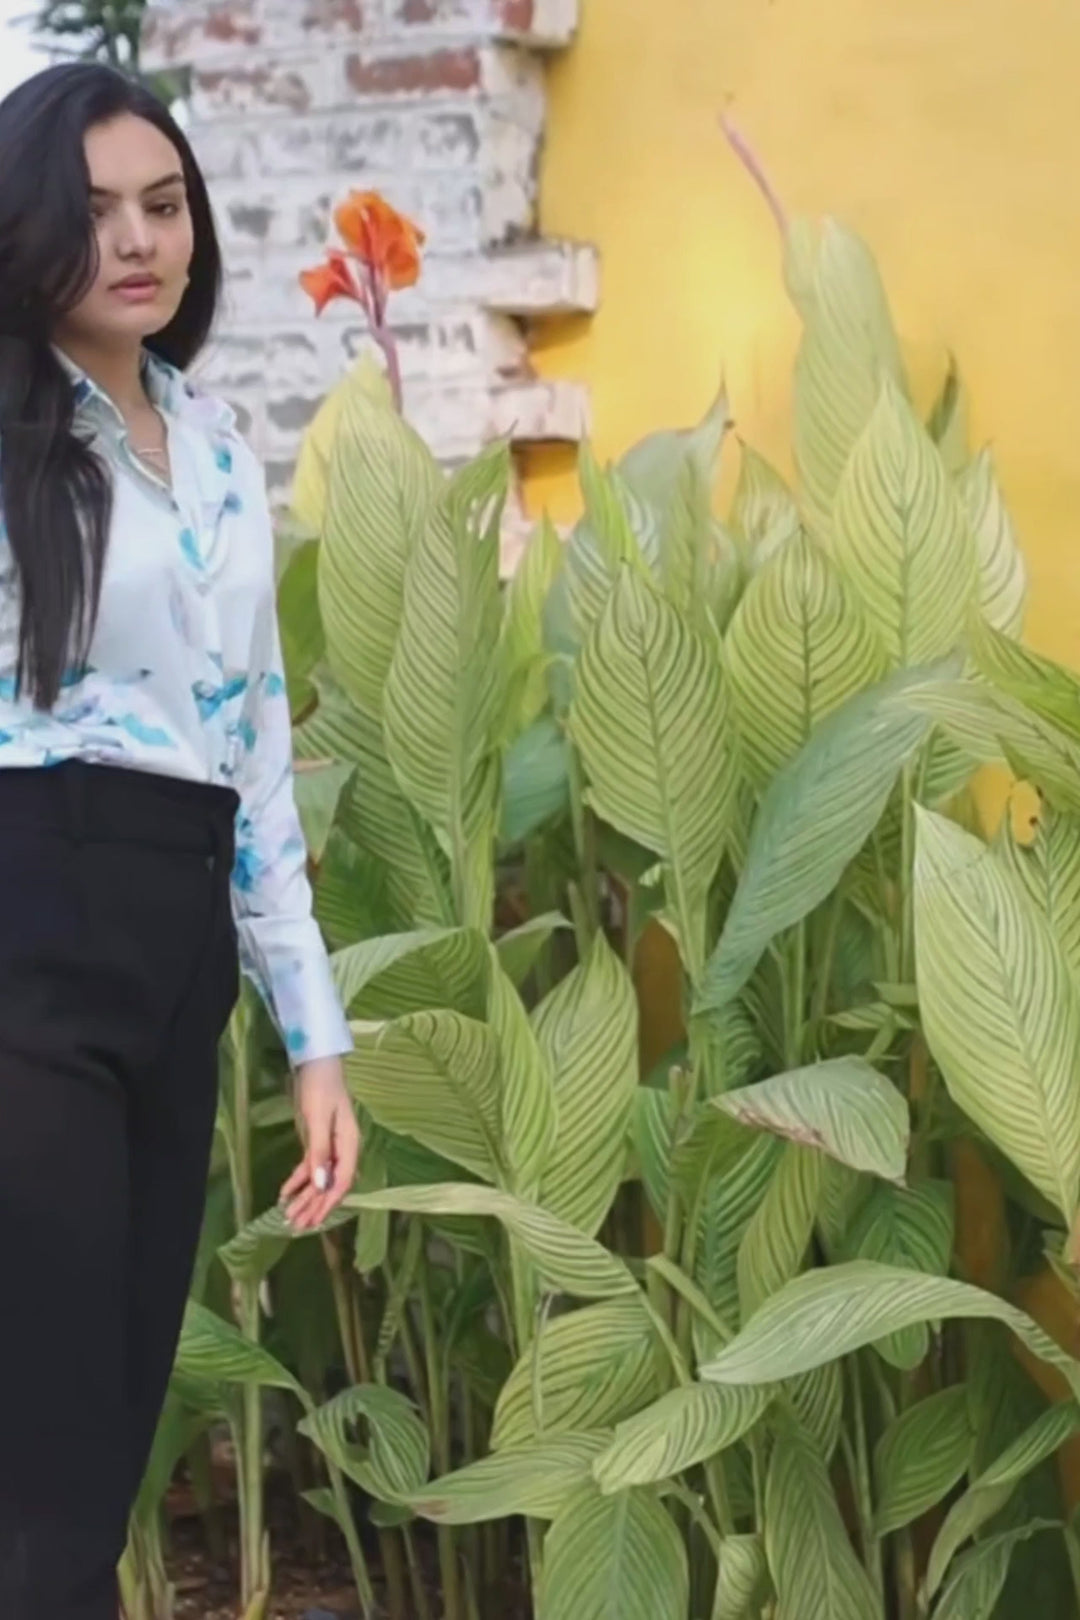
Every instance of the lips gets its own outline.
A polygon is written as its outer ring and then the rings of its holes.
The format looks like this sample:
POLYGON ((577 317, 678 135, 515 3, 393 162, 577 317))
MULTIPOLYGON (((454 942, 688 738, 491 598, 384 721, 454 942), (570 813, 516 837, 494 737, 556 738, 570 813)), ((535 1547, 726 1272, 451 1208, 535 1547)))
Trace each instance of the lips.
POLYGON ((148 292, 156 290, 161 284, 159 279, 151 275, 140 275, 126 278, 114 284, 112 291, 148 292))

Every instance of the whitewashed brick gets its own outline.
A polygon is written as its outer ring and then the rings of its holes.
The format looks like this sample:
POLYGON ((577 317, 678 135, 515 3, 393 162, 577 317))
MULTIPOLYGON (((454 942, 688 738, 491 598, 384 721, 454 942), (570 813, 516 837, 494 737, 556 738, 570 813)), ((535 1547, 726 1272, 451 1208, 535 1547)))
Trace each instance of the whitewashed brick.
POLYGON ((570 44, 579 22, 580 0, 152 0, 145 25, 142 59, 153 70, 180 63, 195 64, 241 62, 252 50, 285 51, 315 47, 341 48, 377 34, 415 45, 433 39, 506 39, 535 50, 557 49, 570 44))
MULTIPOLYGON (((287 498, 292 461, 304 429, 329 388, 372 340, 359 306, 338 301, 317 319, 297 280, 334 240, 332 209, 352 187, 377 190, 424 228, 427 240, 420 283, 395 295, 390 309, 404 378, 406 413, 448 467, 476 454, 493 436, 574 442, 588 429, 588 394, 575 383, 538 380, 530 367, 525 322, 549 312, 592 311, 598 298, 598 258, 587 246, 536 240, 537 175, 544 120, 544 80, 538 49, 567 43, 578 21, 578 0, 151 0, 147 20, 147 65, 194 68, 192 138, 211 184, 227 265, 223 329, 197 368, 203 382, 234 404, 264 464, 275 504, 287 498)), ((505 562, 513 558, 527 527, 517 494, 508 508, 505 562)))
MULTIPOLYGON (((472 307, 514 317, 594 312, 598 301, 598 267, 596 251, 580 243, 528 241, 486 254, 446 256, 433 253, 426 256, 419 286, 394 294, 394 318, 414 323, 428 313, 472 307)), ((274 328, 302 322, 312 317, 312 305, 299 284, 299 273, 317 261, 319 255, 305 248, 274 252, 264 257, 229 255, 225 293, 225 317, 231 326, 274 328)), ((319 319, 321 326, 339 327, 356 323, 357 307, 342 301, 330 304, 319 319)))

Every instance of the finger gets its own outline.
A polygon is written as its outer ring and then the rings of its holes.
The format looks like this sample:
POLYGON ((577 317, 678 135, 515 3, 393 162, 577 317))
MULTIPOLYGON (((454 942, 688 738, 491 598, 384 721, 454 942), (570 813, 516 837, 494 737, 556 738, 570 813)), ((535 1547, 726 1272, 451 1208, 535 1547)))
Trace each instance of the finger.
POLYGON ((279 1202, 287 1201, 290 1196, 308 1182, 310 1178, 309 1168, 306 1158, 300 1161, 280 1188, 279 1195, 279 1202))
POLYGON ((340 1133, 335 1143, 337 1158, 337 1170, 335 1176, 335 1187, 340 1197, 350 1190, 355 1179, 360 1157, 361 1141, 361 1134, 355 1118, 350 1109, 348 1116, 343 1120, 340 1133))
POLYGON ((327 1191, 333 1179, 333 1137, 334 1111, 329 1109, 320 1109, 308 1121, 309 1137, 306 1158, 313 1186, 321 1193, 327 1191))
POLYGON ((322 1196, 309 1184, 288 1203, 285 1211, 287 1219, 294 1225, 299 1221, 306 1221, 311 1211, 319 1201, 322 1196))

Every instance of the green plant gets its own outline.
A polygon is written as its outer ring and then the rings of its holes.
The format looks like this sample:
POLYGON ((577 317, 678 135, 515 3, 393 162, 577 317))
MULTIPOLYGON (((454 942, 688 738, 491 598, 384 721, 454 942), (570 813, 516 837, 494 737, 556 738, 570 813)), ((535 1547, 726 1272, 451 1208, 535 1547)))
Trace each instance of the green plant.
MULTIPOLYGON (((1018 646, 1025 572, 988 456, 967 454, 955 376, 924 426, 912 403, 885 295, 868 249, 839 225, 783 228, 786 276, 804 327, 795 376, 796 491, 747 446, 727 523, 711 511, 715 468, 730 425, 721 399, 693 431, 653 435, 608 470, 582 454, 583 517, 564 547, 542 522, 508 586, 498 580, 498 529, 508 470, 504 445, 445 478, 368 361, 341 385, 307 450, 320 532, 291 553, 280 590, 299 757, 313 763, 311 831, 317 905, 358 1040, 348 1073, 368 1138, 359 1186, 323 1235, 347 1382, 331 1395, 269 1368, 253 1314, 227 1365, 182 1351, 187 1376, 287 1381, 333 1480, 349 1479, 372 1504, 394 1620, 426 1610, 417 1543, 433 1523, 447 1620, 504 1613, 515 1545, 501 1521, 519 1518, 538 1620, 974 1620, 1036 1608, 1063 1615, 1080 1601, 1080 1549, 1054 1473, 1056 1452, 1080 1423, 1080 1364, 1007 1297, 954 1276, 954 1144, 974 1141, 1008 1190, 1008 1281, 1050 1257, 1070 1281, 1079 1193, 1080 681, 1018 646), (644 937, 661 928, 677 943, 684 1037, 654 1072, 640 1075, 633 967, 644 937), (970 788, 982 763, 1003 762, 1043 795, 1034 841, 980 836, 970 788), (1016 1345, 1058 1381, 1048 1402, 1016 1360, 1016 1345)), ((274 1210, 242 1225, 221 1256, 255 1301, 298 1245, 274 1210)), ((352 1509, 340 1485, 308 1493, 349 1534, 352 1509)))
POLYGON ((140 72, 140 51, 147 0, 42 0, 36 12, 24 20, 31 22, 35 35, 53 53, 83 61, 99 61, 128 74, 139 77, 167 104, 185 93, 187 75, 177 74, 146 75, 140 72))

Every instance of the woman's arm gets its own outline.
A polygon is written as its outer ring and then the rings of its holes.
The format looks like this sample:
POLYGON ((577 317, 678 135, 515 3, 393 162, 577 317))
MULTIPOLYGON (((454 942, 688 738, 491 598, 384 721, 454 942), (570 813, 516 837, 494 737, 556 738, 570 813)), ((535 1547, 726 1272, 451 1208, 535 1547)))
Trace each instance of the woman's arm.
POLYGON ((266 650, 265 667, 251 670, 250 746, 237 787, 240 797, 232 893, 242 969, 258 989, 280 1033, 294 1074, 294 1095, 305 1156, 281 1188, 281 1202, 296 1229, 317 1227, 352 1186, 361 1143, 355 1113, 347 1091, 341 1057, 354 1045, 332 977, 326 950, 313 914, 305 840, 295 804, 291 720, 285 685, 280 635, 272 596, 262 645, 266 650))

